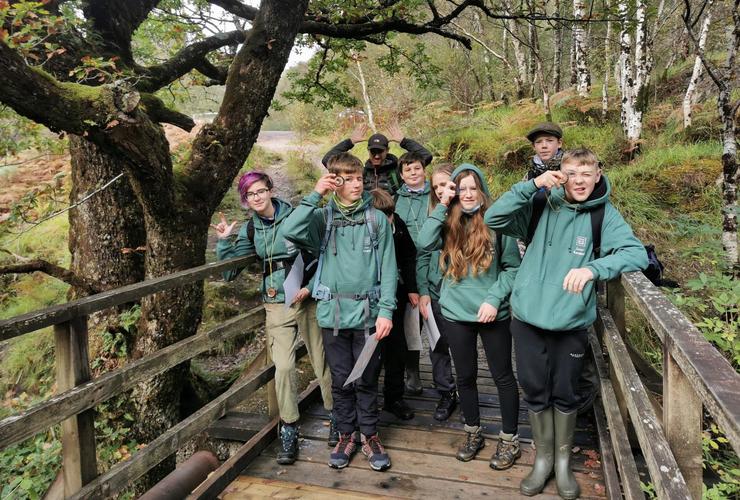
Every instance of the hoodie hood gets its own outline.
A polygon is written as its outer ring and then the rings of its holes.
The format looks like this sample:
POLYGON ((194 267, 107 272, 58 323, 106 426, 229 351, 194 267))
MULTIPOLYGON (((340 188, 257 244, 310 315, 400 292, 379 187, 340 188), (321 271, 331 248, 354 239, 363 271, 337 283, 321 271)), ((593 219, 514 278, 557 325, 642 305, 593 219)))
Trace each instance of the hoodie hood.
POLYGON ((397 196, 402 197, 413 197, 423 195, 429 195, 431 191, 430 181, 425 181, 424 186, 420 192, 414 192, 410 191, 405 183, 402 186, 397 192, 397 196))
POLYGON ((478 178, 484 192, 490 199, 490 195, 491 196, 485 177, 480 169, 472 164, 468 163, 463 163, 456 168, 453 172, 450 179, 454 182, 459 175, 465 171, 469 170, 473 172, 478 178))
POLYGON ((273 224, 276 224, 281 222, 290 215, 292 208, 289 203, 279 198, 272 198, 272 203, 275 210, 275 216, 273 220, 269 221, 266 220, 254 213, 253 217, 254 223, 256 228, 269 227, 273 224))

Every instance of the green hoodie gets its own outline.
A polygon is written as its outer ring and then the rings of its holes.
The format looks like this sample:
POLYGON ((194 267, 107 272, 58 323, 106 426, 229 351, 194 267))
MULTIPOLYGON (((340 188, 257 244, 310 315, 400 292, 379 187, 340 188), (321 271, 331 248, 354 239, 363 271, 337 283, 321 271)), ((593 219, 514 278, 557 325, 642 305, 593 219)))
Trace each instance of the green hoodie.
MULTIPOLYGON (((508 301, 520 261, 516 240, 491 232, 495 242, 493 261, 486 271, 474 276, 471 272, 456 282, 445 275, 442 279, 439 301, 443 315, 447 320, 477 322, 477 314, 482 303, 487 303, 499 309, 496 320, 503 320, 509 316, 508 301)), ((442 231, 447 215, 447 207, 439 203, 432 212, 422 228, 419 238, 420 247, 425 251, 431 252, 443 249, 442 231)), ((485 193, 490 194, 482 172, 478 168, 470 164, 461 164, 453 173, 451 179, 454 180, 462 171, 471 170, 477 175, 485 193)))
POLYGON ((418 246, 417 237, 428 215, 429 210, 430 184, 427 180, 425 183, 422 191, 418 193, 409 191, 408 186, 404 183, 398 191, 395 207, 395 211, 405 223, 414 242, 418 246))
MULTIPOLYGON (((360 294, 368 292, 377 282, 377 265, 367 223, 334 227, 332 237, 325 252, 321 276, 314 276, 333 293, 349 293, 360 294)), ((380 299, 371 301, 369 322, 373 324, 378 316, 391 319, 396 306, 396 288, 398 276, 391 226, 384 214, 374 208, 378 227, 379 255, 382 272, 380 280, 380 299)), ((315 190, 304 198, 285 223, 286 237, 300 247, 318 256, 326 227, 326 211, 318 206, 322 198, 315 190)), ((339 329, 363 329, 365 325, 364 301, 345 298, 334 299, 318 302, 317 319, 321 328, 335 328, 335 302, 339 300, 339 329)), ((338 209, 333 200, 328 201, 332 206, 335 220, 363 221, 365 208, 372 203, 372 195, 363 191, 362 203, 345 217, 338 209)))
POLYGON ((417 273, 417 285, 420 295, 428 295, 434 300, 438 301, 440 296, 440 290, 443 278, 439 264, 439 260, 441 251, 437 250, 430 252, 418 249, 416 273, 417 273))
MULTIPOLYGON (((604 175, 586 202, 571 204, 565 201, 563 188, 553 189, 524 257, 515 281, 511 299, 512 313, 517 319, 546 330, 559 331, 588 328, 596 319, 595 281, 614 279, 622 273, 644 269, 648 264, 645 249, 616 208, 609 202, 610 186, 608 179, 604 175), (581 294, 572 294, 563 290, 563 281, 570 269, 588 267, 594 273, 594 280, 587 284, 581 294), (601 236, 601 257, 594 260, 590 209, 601 204, 605 205, 601 236)), ((485 220, 489 227, 516 238, 526 239, 532 208, 532 200, 538 189, 532 180, 517 183, 486 211, 485 220)))
MULTIPOLYGON (((249 240, 247 232, 248 221, 242 225, 237 236, 218 240, 216 248, 216 253, 219 260, 255 254, 263 261, 263 271, 269 271, 269 256, 274 263, 284 259, 293 259, 297 257, 299 251, 295 244, 286 239, 285 222, 293 209, 288 203, 277 198, 272 198, 275 209, 275 220, 271 223, 267 223, 261 218, 255 215, 251 216, 254 223, 254 243, 249 240)), ((263 279, 261 286, 262 300, 267 303, 281 303, 285 302, 283 283, 286 277, 286 268, 275 270, 263 279), (270 287, 275 288, 278 292, 274 298, 267 297, 266 291, 270 287)), ((226 281, 234 280, 243 269, 224 271, 223 276, 226 281)))

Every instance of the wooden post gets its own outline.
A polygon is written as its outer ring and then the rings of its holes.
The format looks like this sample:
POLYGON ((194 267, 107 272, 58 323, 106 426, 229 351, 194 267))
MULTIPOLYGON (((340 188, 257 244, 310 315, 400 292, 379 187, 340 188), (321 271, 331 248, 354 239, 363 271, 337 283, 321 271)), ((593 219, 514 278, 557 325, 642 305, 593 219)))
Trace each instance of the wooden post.
MULTIPOLYGON (((68 498, 97 477, 96 450, 94 423, 94 410, 90 409, 62 422, 62 429, 64 496, 68 498)), ((87 316, 82 316, 54 326, 57 386, 58 392, 63 392, 91 379, 88 350, 87 316)))
POLYGON ((663 397, 663 425, 668 443, 687 484, 693 499, 702 499, 702 445, 701 441, 702 429, 702 402, 670 352, 672 341, 671 337, 666 336, 664 344, 663 397))
POLYGON ((613 319, 623 339, 626 337, 625 304, 625 292, 620 277, 612 280, 607 283, 607 307, 610 311, 613 319))

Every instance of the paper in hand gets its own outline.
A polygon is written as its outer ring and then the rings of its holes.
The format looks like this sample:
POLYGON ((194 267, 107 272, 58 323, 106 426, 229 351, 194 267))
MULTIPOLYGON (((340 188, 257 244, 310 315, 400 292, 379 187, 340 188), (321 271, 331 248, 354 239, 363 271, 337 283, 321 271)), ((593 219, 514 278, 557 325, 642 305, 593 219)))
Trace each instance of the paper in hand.
POLYGON ((344 388, 362 376, 368 364, 374 353, 378 344, 378 341, 375 333, 366 338, 365 344, 352 370, 343 386, 344 388))
POLYGON ((404 330, 407 346, 407 350, 412 351, 420 351, 422 347, 421 338, 420 334, 421 330, 419 308, 418 307, 413 307, 407 302, 404 317, 404 330))
POLYGON ((430 350, 434 350, 439 339, 441 335, 437 326, 431 306, 431 304, 428 304, 426 309, 427 313, 427 319, 424 320, 424 324, 428 335, 430 346, 430 350))
POLYGON ((283 285, 285 300, 285 308, 288 309, 292 304, 296 296, 300 290, 303 279, 304 264, 301 253, 299 253, 292 265, 290 271, 285 279, 283 285))

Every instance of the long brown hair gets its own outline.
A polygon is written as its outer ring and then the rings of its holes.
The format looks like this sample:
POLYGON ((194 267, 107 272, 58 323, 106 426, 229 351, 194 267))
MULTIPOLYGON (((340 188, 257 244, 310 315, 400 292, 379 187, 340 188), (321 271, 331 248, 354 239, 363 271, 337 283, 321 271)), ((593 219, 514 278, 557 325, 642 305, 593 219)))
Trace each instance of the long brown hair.
POLYGON ((429 212, 430 214, 439 202, 440 201, 437 195, 433 185, 433 179, 434 175, 441 173, 447 174, 450 178, 455 167, 450 163, 439 163, 433 167, 429 180, 430 184, 429 212))
POLYGON ((454 180, 458 185, 461 180, 469 176, 473 177, 476 185, 480 204, 479 210, 470 215, 464 213, 458 196, 452 200, 443 230, 443 248, 440 255, 440 266, 445 276, 457 281, 470 273, 474 276, 487 270, 491 266, 493 260, 495 237, 484 222, 483 217, 485 211, 490 205, 490 199, 484 191, 479 178, 473 171, 464 171, 454 180))

